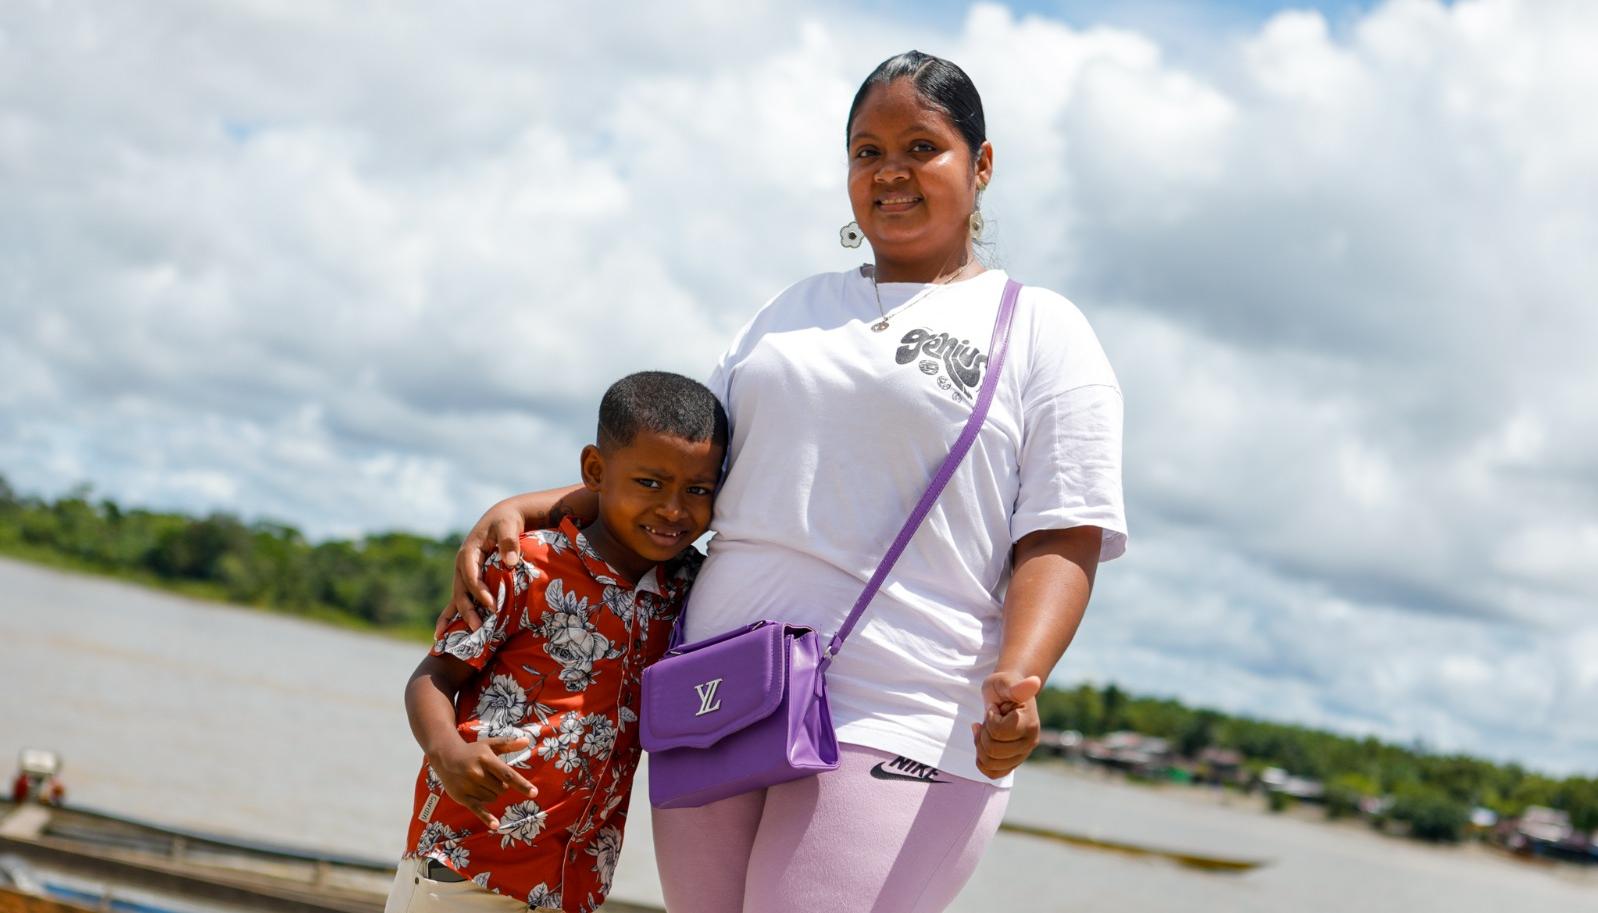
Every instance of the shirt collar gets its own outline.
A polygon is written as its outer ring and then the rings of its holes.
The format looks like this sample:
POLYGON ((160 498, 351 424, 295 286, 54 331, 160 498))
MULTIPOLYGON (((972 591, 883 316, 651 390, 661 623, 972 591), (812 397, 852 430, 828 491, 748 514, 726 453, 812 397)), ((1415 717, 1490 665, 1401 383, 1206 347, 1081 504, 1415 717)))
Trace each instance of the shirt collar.
POLYGON ((635 589, 635 594, 639 592, 647 592, 657 596, 663 595, 663 589, 661 583, 661 566, 657 564, 648 571, 639 582, 635 589))
MULTIPOLYGON (((627 577, 606 562, 592 546, 571 517, 567 516, 560 522, 559 531, 572 545, 579 560, 590 575, 596 578, 604 577, 612 579, 619 583, 627 581, 627 577)), ((660 566, 656 565, 643 574, 641 578, 632 589, 634 595, 640 592, 647 592, 657 596, 663 595, 660 566)))

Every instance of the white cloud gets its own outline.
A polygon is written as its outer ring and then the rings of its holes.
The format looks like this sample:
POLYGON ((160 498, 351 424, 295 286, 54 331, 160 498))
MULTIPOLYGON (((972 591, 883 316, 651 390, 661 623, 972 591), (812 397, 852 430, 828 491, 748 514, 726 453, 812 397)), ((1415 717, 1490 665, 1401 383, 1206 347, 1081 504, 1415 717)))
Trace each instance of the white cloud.
POLYGON ((1598 734, 1577 718, 1595 699, 1593 603, 1598 594, 1598 423, 1591 408, 1598 280, 1598 123, 1586 111, 1598 87, 1598 7, 1578 0, 1393 0, 1332 29, 1317 12, 1286 12, 1245 33, 1219 32, 1173 51, 1168 36, 1125 28, 1081 28, 978 4, 958 29, 863 27, 859 10, 712 4, 641 8, 625 19, 596 8, 480 4, 469 17, 422 4, 389 4, 378 18, 282 4, 10 5, 0 17, 0 361, 0 469, 22 490, 58 491, 84 478, 123 501, 281 517, 316 533, 459 526, 507 490, 566 482, 604 384, 629 370, 655 366, 698 375, 757 302, 800 276, 857 262, 835 239, 849 212, 843 192, 842 119, 857 82, 876 60, 912 44, 955 57, 984 91, 998 174, 984 201, 1004 264, 1079 301, 1099 329, 1127 390, 1132 555, 1107 571, 1083 638, 1061 669, 1224 705, 1567 766, 1589 766, 1598 734))

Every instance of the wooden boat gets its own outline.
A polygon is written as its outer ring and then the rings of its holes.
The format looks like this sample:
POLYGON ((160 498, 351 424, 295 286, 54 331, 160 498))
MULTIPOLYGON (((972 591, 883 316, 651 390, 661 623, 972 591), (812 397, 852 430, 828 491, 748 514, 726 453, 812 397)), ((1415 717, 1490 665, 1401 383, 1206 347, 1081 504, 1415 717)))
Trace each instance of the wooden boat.
MULTIPOLYGON (((395 861, 213 834, 150 822, 114 813, 75 806, 56 807, 0 801, 0 870, 7 858, 18 860, 37 873, 49 897, 22 892, 0 885, 0 913, 80 913, 84 910, 121 910, 130 913, 190 913, 194 911, 304 911, 308 913, 380 913, 394 876, 395 861)), ((603 908, 608 913, 660 913, 658 908, 610 899, 603 908)))
POLYGON ((89 902, 91 908, 117 909, 119 893, 169 898, 186 910, 198 903, 210 909, 308 911, 312 913, 376 913, 381 910, 393 873, 393 862, 202 833, 81 807, 0 803, 0 855, 28 866, 53 896, 89 902), (101 897, 82 897, 85 885, 99 886, 101 897))

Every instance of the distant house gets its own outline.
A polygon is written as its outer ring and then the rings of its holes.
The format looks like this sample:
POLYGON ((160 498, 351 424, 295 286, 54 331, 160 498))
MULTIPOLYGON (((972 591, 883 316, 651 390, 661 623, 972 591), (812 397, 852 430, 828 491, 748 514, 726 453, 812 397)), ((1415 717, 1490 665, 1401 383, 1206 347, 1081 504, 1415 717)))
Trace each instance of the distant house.
POLYGON ((1572 836, 1573 830, 1568 813, 1561 810, 1537 806, 1529 806, 1514 824, 1514 831, 1525 840, 1547 843, 1561 843, 1572 836))
POLYGON ((1056 757, 1067 758, 1080 756, 1084 741, 1082 733, 1074 730, 1057 730, 1043 729, 1040 733, 1038 751, 1056 757))
POLYGON ((1211 746, 1202 750, 1196 760, 1195 771, 1196 778, 1204 782, 1241 784, 1247 781, 1247 773, 1244 766, 1245 758, 1241 753, 1235 750, 1211 746))
POLYGON ((1084 741, 1082 748, 1084 756, 1093 761, 1107 766, 1139 773, 1153 775, 1163 772, 1174 761, 1174 752, 1168 740, 1129 731, 1119 731, 1105 736, 1101 739, 1084 741))
POLYGON ((1281 768, 1269 767, 1262 772, 1260 780, 1268 791, 1280 793, 1297 799, 1309 801, 1321 801, 1324 797, 1325 789, 1321 782, 1307 778, 1299 777, 1290 774, 1281 768))
POLYGON ((1531 805, 1517 819, 1507 819, 1500 824, 1499 833, 1505 845, 1512 850, 1528 854, 1584 862, 1598 862, 1598 850, 1595 846, 1594 835, 1578 832, 1573 828, 1568 813, 1561 810, 1531 805))

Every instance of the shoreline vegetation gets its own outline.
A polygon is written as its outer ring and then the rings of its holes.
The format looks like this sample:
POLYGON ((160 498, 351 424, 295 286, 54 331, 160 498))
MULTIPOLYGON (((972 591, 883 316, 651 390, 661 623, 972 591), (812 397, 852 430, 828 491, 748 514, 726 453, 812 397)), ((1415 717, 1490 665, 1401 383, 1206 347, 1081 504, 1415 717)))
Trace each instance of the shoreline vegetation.
MULTIPOLYGON (((1187 706, 1176 700, 1132 695, 1113 685, 1066 688, 1047 687, 1039 698, 1040 715, 1049 737, 1039 751, 1124 769, 1134 779, 1202 783, 1264 793, 1274 811, 1295 803, 1319 803, 1328 818, 1366 817, 1376 829, 1444 843, 1479 838, 1514 846, 1526 833, 1516 822, 1550 811, 1565 824, 1566 837, 1551 842, 1554 856, 1562 844, 1595 860, 1588 835, 1598 829, 1598 776, 1554 778, 1522 766, 1266 721, 1187 706)), ((268 521, 246 522, 222 512, 202 517, 124 507, 81 486, 52 501, 19 494, 0 476, 0 554, 56 568, 118 578, 196 598, 249 606, 350 628, 420 640, 430 639, 433 618, 446 601, 459 534, 434 538, 399 531, 313 543, 292 526, 268 521)))

